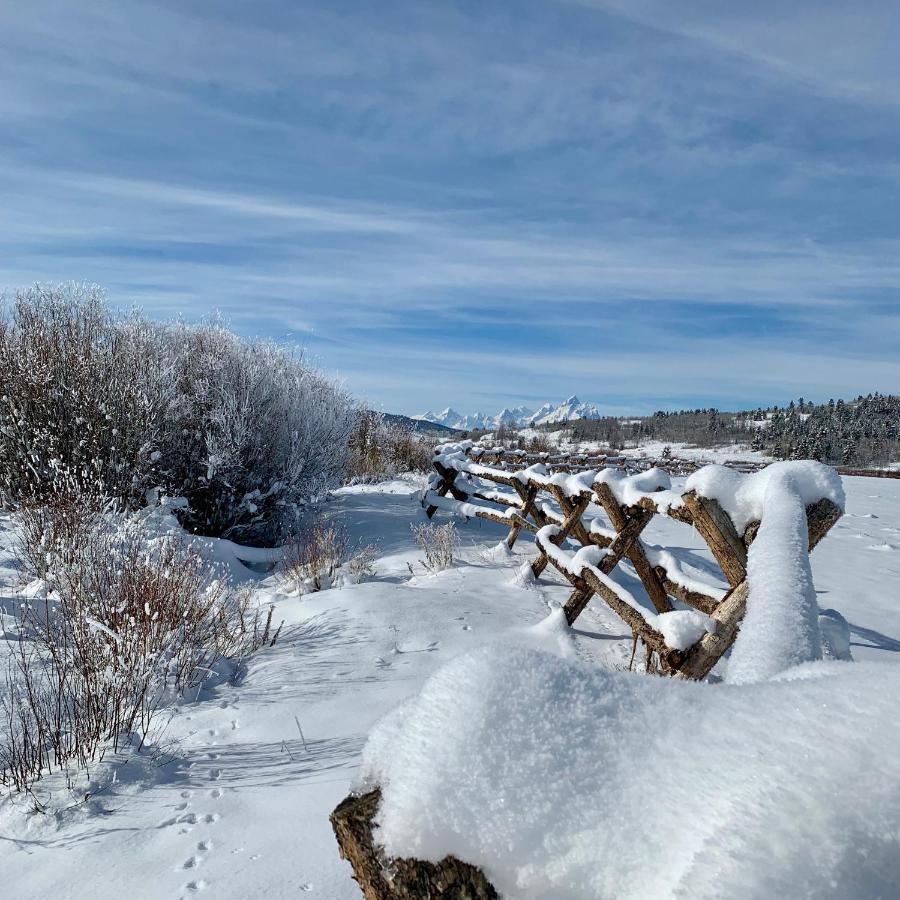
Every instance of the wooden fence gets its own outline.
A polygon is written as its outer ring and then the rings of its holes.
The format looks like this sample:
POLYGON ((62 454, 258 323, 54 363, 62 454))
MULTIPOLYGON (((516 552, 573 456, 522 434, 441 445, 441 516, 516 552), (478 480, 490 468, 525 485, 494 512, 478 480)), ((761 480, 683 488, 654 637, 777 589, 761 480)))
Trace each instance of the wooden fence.
MULTIPOLYGON (((686 476, 709 464, 708 460, 689 459, 670 455, 657 457, 636 457, 598 452, 571 452, 539 453, 501 447, 487 448, 476 444, 468 451, 472 459, 503 469, 518 469, 523 465, 544 464, 553 472, 573 472, 608 466, 613 466, 630 473, 659 468, 674 476, 686 476)), ((842 476, 887 478, 900 479, 900 469, 868 469, 846 466, 838 466, 834 469, 842 476)), ((737 472, 752 473, 761 470, 772 463, 768 460, 726 460, 720 464, 737 472)))
MULTIPOLYGON (((631 629, 635 644, 644 644, 648 669, 682 678, 703 679, 733 642, 746 608, 749 589, 746 569, 747 551, 760 525, 752 522, 740 535, 718 502, 692 492, 678 493, 668 488, 668 476, 658 468, 628 474, 627 461, 605 457, 561 461, 545 455, 488 451, 465 443, 439 447, 433 460, 435 474, 422 500, 430 519, 438 510, 494 522, 509 528, 505 544, 512 549, 522 531, 533 533, 536 553, 530 569, 536 578, 551 564, 573 587, 564 609, 568 623, 573 624, 594 596, 601 598, 631 629), (662 547, 646 546, 640 535, 656 514, 693 527, 709 548, 728 586, 727 590, 685 570, 683 554, 679 559, 662 547), (652 613, 609 576, 624 558, 630 561, 656 612, 652 613), (672 600, 679 600, 689 610, 674 610, 672 600)), ((806 508, 810 550, 817 545, 843 513, 832 501, 824 499, 806 508)))

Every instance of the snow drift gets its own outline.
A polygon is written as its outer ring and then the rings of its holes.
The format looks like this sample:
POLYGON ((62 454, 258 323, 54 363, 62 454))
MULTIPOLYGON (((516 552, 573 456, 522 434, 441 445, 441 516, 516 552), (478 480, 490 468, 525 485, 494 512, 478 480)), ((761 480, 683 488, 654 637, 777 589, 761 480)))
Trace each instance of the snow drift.
POLYGON ((379 837, 390 855, 437 860, 450 853, 482 868, 501 893, 517 898, 778 897, 892 897, 900 880, 900 772, 894 758, 900 734, 894 699, 900 689, 900 671, 887 665, 822 662, 798 668, 779 680, 736 686, 671 681, 600 670, 531 649, 493 646, 456 659, 431 678, 419 694, 387 716, 373 731, 364 752, 364 779, 383 788, 379 837))

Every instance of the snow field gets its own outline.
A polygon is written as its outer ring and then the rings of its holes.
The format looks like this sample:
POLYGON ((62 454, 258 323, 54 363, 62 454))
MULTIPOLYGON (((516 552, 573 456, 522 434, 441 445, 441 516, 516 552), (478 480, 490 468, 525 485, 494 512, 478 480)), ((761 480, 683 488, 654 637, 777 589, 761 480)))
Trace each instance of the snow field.
POLYGON ((373 731, 364 751, 363 785, 382 785, 379 838, 390 855, 438 860, 451 853, 480 867, 503 895, 521 898, 774 897, 889 897, 900 881, 900 773, 893 757, 900 729, 894 710, 900 668, 883 664, 817 663, 787 680, 735 687, 614 673, 533 650, 505 647, 481 649, 456 659, 430 679, 419 694, 386 717, 373 731))
MULTIPOLYGON (((538 648, 588 663, 590 672, 628 668, 631 634, 604 605, 593 601, 570 632, 547 614, 566 599, 570 587, 549 568, 536 585, 516 577, 534 548, 524 535, 513 554, 497 547, 505 529, 483 521, 458 522, 463 548, 461 564, 437 575, 424 575, 409 526, 422 516, 415 497, 423 484, 400 481, 344 489, 325 509, 349 529, 351 544, 379 543, 375 580, 300 598, 284 595, 279 585, 228 559, 235 577, 255 579, 260 599, 276 603, 275 621, 287 620, 279 644, 256 655, 234 679, 212 683, 175 710, 152 748, 129 761, 110 760, 91 773, 89 802, 51 781, 58 812, 42 817, 20 803, 0 803, 0 866, 9 895, 26 900, 49 897, 98 900, 187 897, 235 898, 303 896, 359 900, 348 864, 339 859, 327 815, 361 777, 360 754, 375 723, 422 687, 442 666, 474 648, 526 643, 520 663, 538 648)), ((624 743, 585 789, 637 828, 640 817, 629 815, 631 801, 643 812, 644 842, 655 827, 670 828, 693 777, 705 779, 715 834, 697 835, 698 851, 685 884, 702 897, 715 866, 744 887, 754 855, 742 865, 741 831, 760 837, 759 816, 771 833, 771 857, 756 865, 761 874, 774 866, 773 886, 786 884, 780 847, 795 847, 790 831, 805 835, 810 861, 795 860, 798 890, 768 896, 866 896, 878 873, 878 844, 866 868, 855 855, 841 856, 856 834, 867 841, 864 817, 885 836, 897 835, 890 809, 872 804, 869 773, 891 785, 877 751, 894 724, 864 698, 869 691, 879 705, 896 697, 894 665, 900 661, 900 608, 894 588, 900 576, 900 482, 847 477, 847 513, 810 557, 818 603, 843 615, 855 666, 879 661, 878 674, 854 676, 842 699, 816 687, 793 718, 754 719, 751 710, 770 702, 771 691, 803 684, 691 685, 655 740, 671 755, 650 780, 661 815, 652 815, 648 795, 633 800, 634 783, 621 786, 632 748, 624 743), (726 760, 742 759, 740 746, 759 732, 772 735, 778 747, 793 746, 738 792, 716 791, 729 772, 714 758, 689 769, 693 731, 707 735, 726 760), (843 819, 829 806, 815 805, 811 780, 798 787, 807 815, 779 820, 780 779, 802 765, 834 774, 820 747, 832 748, 847 763, 829 788, 845 803, 843 819), (841 750, 853 722, 874 750, 860 749, 858 772, 841 750), (756 698, 741 711, 724 699, 708 709, 705 692, 756 698), (808 869, 825 858, 838 886, 823 886, 808 869), (870 716, 864 720, 845 710, 855 697, 870 716), (845 891, 854 866, 868 879, 845 891)), ((644 536, 683 561, 685 571, 711 582, 715 568, 699 537, 681 523, 656 516, 644 536)), ((16 601, 8 523, 0 522, 0 601, 7 612, 16 601)), ((666 709, 651 687, 620 690, 650 729, 666 709)), ((689 857, 685 837, 671 849, 672 866, 662 862, 647 875, 658 885, 689 857)), ((611 576, 652 613, 651 607, 627 563, 611 576)), ((764 763, 767 744, 755 743, 764 763)), ((637 675, 623 683, 652 681, 637 675)))

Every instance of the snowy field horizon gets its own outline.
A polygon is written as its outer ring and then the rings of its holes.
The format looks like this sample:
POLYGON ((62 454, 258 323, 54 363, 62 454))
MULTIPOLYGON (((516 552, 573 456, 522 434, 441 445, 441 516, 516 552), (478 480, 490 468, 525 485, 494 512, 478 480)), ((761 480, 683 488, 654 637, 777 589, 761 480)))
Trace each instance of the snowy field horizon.
MULTIPOLYGON (((846 478, 847 513, 811 557, 818 602, 847 620, 851 662, 822 664, 860 670, 844 692, 842 669, 825 678, 799 674, 757 694, 711 684, 706 691, 730 691, 701 724, 706 692, 678 691, 671 701, 646 684, 648 715, 675 753, 608 770, 590 759, 630 758, 644 742, 608 704, 602 673, 628 680, 621 689, 639 691, 642 675, 622 673, 632 653, 632 639, 617 616, 594 603, 571 632, 554 617, 569 591, 558 576, 528 584, 518 573, 531 554, 530 542, 511 553, 502 549, 503 528, 476 519, 456 521, 462 546, 453 565, 432 575, 424 566, 409 525, 421 520, 422 475, 340 489, 325 507, 329 521, 343 524, 354 544, 378 542, 372 578, 299 595, 277 576, 249 570, 226 542, 199 541, 286 622, 276 645, 252 656, 241 676, 210 680, 197 695, 173 708, 162 732, 139 753, 116 753, 93 769, 72 791, 51 775, 39 793, 49 806, 39 815, 27 800, 0 804, 1 858, 6 880, 27 900, 64 890, 69 898, 116 898, 140 885, 141 896, 287 896, 292 893, 350 900, 360 895, 347 864, 339 858, 327 817, 339 800, 368 777, 404 772, 447 780, 414 782, 392 798, 385 822, 392 848, 436 858, 451 850, 482 865, 513 896, 560 896, 553 872, 559 848, 532 846, 520 833, 501 831, 522 856, 496 855, 479 836, 498 826, 475 798, 489 783, 528 793, 557 780, 564 793, 513 809, 534 827, 555 819, 555 803, 573 810, 558 832, 586 842, 563 869, 581 885, 571 896, 595 896, 608 890, 594 876, 614 882, 618 896, 665 896, 684 888, 696 896, 801 896, 876 897, 896 878, 897 771, 892 766, 892 686, 900 673, 900 609, 889 586, 900 576, 900 481, 846 478), (463 787, 452 773, 488 735, 471 733, 466 722, 478 722, 555 747, 558 736, 582 732, 587 743, 559 746, 557 763, 568 775, 513 769, 504 780, 489 752, 463 787), (692 794, 706 816, 705 832, 686 844, 672 830, 657 833, 669 850, 637 855, 625 851, 646 839, 643 797, 646 789, 681 807, 692 794), (462 741, 430 746, 436 766, 410 762, 408 741, 429 741, 432 731, 419 732, 413 700, 424 687, 452 717, 426 726, 462 741), (757 774, 789 791, 780 801, 747 785, 715 801, 706 795, 711 776, 722 763, 754 779, 759 754, 768 760, 757 774), (583 730, 602 708, 622 745, 601 750, 583 730), (692 759, 660 783, 643 780, 649 772, 665 773, 672 759, 692 759), (394 708, 390 733, 381 725, 375 745, 367 746, 368 731, 394 708), (607 800, 590 815, 578 812, 598 787, 607 800), (810 842, 825 835, 838 856, 810 853, 810 842), (506 664, 529 678, 510 694, 506 664), (793 861, 811 859, 799 888, 793 861), (799 702, 811 712, 800 723, 789 711, 799 702), (867 865, 851 862, 860 847, 869 848, 867 865), (541 710, 531 685, 541 686, 548 708, 541 710), (722 831, 741 837, 733 846, 716 839, 722 831), (397 722, 413 728, 398 746, 397 722), (559 698, 585 690, 580 706, 559 698), (760 865, 772 852, 786 867, 760 865), (803 760, 815 760, 814 774, 802 774, 803 760), (417 838, 410 844, 405 829, 415 821, 417 838), (722 891, 721 876, 736 888, 722 891)), ((11 550, 15 525, 6 516, 0 534, 5 597, 15 600, 18 580, 11 550)), ((647 539, 672 546, 676 523, 662 524, 647 539)), ((703 544, 695 540, 681 546, 694 560, 703 544)), ((618 580, 637 594, 633 573, 618 580)), ((627 716, 629 694, 615 693, 627 716)), ((153 528, 176 527, 163 517, 153 528)))

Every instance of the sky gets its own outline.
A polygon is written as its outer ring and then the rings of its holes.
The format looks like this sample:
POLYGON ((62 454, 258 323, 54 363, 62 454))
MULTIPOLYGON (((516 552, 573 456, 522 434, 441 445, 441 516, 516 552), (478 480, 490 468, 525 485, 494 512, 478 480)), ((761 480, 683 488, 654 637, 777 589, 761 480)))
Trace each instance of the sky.
POLYGON ((113 306, 140 306, 153 317, 199 319, 217 310, 243 335, 298 343, 309 359, 377 408, 410 414, 451 405, 463 413, 561 399, 575 393, 611 414, 713 405, 732 408, 900 390, 900 14, 893 0, 727 3, 704 0, 547 0, 543 2, 347 2, 143 0, 0 0, 0 287, 8 293, 34 282, 85 281, 102 284, 113 306))

